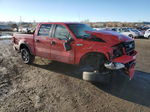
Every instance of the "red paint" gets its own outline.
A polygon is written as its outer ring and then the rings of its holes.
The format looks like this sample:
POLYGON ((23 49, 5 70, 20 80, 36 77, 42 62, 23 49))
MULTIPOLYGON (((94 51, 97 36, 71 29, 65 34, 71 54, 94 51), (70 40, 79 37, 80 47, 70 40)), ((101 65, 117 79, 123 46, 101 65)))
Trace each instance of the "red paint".
MULTIPOLYGON (((19 48, 22 43, 26 43, 30 48, 33 55, 38 56, 52 60, 54 60, 70 64, 79 64, 81 59, 88 53, 95 52, 104 54, 104 55, 107 59, 108 60, 115 62, 118 62, 126 64, 127 63, 131 61, 135 60, 136 52, 135 50, 135 54, 133 56, 129 56, 126 54, 123 55, 123 56, 110 60, 110 58, 108 54, 113 55, 112 52, 113 51, 112 46, 120 43, 123 42, 133 41, 132 39, 128 37, 117 33, 104 31, 98 32, 87 32, 89 33, 96 36, 96 37, 101 39, 105 41, 106 42, 99 42, 82 39, 77 38, 69 28, 69 27, 66 25, 70 23, 40 23, 37 27, 35 32, 33 35, 25 34, 18 34, 14 35, 13 42, 15 47, 19 49, 19 48), (60 40, 56 38, 51 37, 51 39, 49 36, 45 37, 37 36, 41 24, 56 24, 63 25, 68 31, 72 37, 74 41, 73 40, 70 44, 72 48, 70 51, 66 51, 64 48, 64 43, 67 41, 63 40, 60 40), (51 43, 55 41, 56 45, 52 45, 51 43)), ((132 79, 134 72, 134 67, 131 67, 127 70, 129 71, 129 75, 132 79)), ((79 23, 73 23, 76 24, 81 24, 79 23)))
POLYGON ((124 55, 120 57, 116 58, 111 61, 121 63, 125 64, 130 62, 134 60, 136 60, 136 58, 137 52, 135 51, 133 55, 133 56, 124 55))
POLYGON ((128 69, 128 73, 130 77, 130 79, 132 79, 134 75, 135 71, 135 66, 134 65, 132 66, 128 69))

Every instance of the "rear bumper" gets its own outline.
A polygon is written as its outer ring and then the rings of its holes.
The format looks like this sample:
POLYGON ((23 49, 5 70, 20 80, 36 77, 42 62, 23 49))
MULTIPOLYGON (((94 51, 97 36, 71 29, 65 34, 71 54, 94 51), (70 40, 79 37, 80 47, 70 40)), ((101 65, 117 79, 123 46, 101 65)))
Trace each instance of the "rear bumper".
POLYGON ((130 79, 132 79, 134 75, 135 70, 136 58, 137 53, 135 50, 132 56, 126 55, 124 55, 120 57, 113 59, 111 62, 107 63, 104 64, 105 67, 112 70, 117 70, 122 69, 129 75, 130 79))

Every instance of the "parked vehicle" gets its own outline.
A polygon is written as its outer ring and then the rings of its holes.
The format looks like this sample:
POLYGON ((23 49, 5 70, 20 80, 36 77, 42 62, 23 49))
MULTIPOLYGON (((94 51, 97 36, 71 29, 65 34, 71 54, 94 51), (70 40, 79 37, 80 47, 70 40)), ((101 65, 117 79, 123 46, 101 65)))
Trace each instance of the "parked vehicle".
POLYGON ((150 29, 149 29, 145 31, 144 38, 150 39, 150 29))
POLYGON ((19 28, 19 32, 26 33, 32 30, 32 28, 26 27, 22 27, 24 28, 19 28))
POLYGON ((142 31, 143 36, 144 35, 146 30, 150 29, 150 27, 137 27, 137 28, 141 33, 142 31))
POLYGON ((140 36, 141 35, 140 32, 137 31, 129 28, 112 28, 112 30, 120 33, 130 37, 132 38, 136 38, 140 36))
POLYGON ((13 28, 9 27, 11 26, 5 25, 0 25, 0 31, 13 31, 13 28))
POLYGON ((19 51, 20 53, 21 51, 21 56, 24 63, 29 64, 33 62, 35 57, 36 56, 37 56, 70 64, 80 65, 83 67, 89 66, 93 68, 93 71, 97 71, 101 73, 102 74, 112 70, 120 70, 125 71, 126 74, 132 79, 134 75, 134 70, 136 57, 135 44, 133 40, 127 36, 121 35, 121 34, 110 31, 96 31, 92 28, 85 24, 77 23, 39 23, 41 24, 37 25, 35 33, 31 35, 32 34, 15 34, 13 38, 13 43, 14 49, 19 51))
POLYGON ((109 28, 92 28, 98 31, 103 30, 112 30, 109 28))
POLYGON ((137 37, 134 38, 139 38, 144 36, 144 33, 143 32, 133 28, 129 28, 129 29, 137 34, 137 37))

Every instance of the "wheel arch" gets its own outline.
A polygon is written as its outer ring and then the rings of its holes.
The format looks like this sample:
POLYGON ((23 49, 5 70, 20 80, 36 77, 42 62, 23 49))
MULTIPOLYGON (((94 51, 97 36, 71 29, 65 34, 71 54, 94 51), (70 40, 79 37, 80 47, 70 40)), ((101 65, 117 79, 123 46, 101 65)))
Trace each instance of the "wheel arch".
POLYGON ((24 43, 21 43, 19 49, 20 52, 21 50, 21 49, 25 48, 29 50, 30 54, 32 54, 31 49, 28 44, 24 43))
POLYGON ((105 59, 109 59, 108 58, 105 54, 106 53, 98 52, 89 52, 87 53, 82 56, 81 57, 79 61, 79 64, 81 64, 84 60, 85 59, 92 54, 99 55, 105 56, 104 57, 105 59))

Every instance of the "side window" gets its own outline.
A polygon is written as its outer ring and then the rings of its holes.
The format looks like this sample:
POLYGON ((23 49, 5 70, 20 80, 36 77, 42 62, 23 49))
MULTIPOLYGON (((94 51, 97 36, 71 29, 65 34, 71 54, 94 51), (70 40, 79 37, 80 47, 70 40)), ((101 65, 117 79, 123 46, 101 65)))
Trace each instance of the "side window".
POLYGON ((42 24, 40 27, 38 34, 38 36, 49 36, 49 32, 52 25, 50 24, 42 24))
POLYGON ((118 29, 118 32, 122 32, 122 30, 120 29, 118 29))
POLYGON ((112 31, 116 31, 115 27, 114 29, 113 27, 112 31))
POLYGON ((54 37, 58 38, 62 40, 67 40, 68 36, 69 36, 69 32, 68 31, 64 26, 60 25, 56 25, 56 29, 55 32, 54 37))
POLYGON ((131 32, 127 29, 123 29, 124 32, 131 32))

